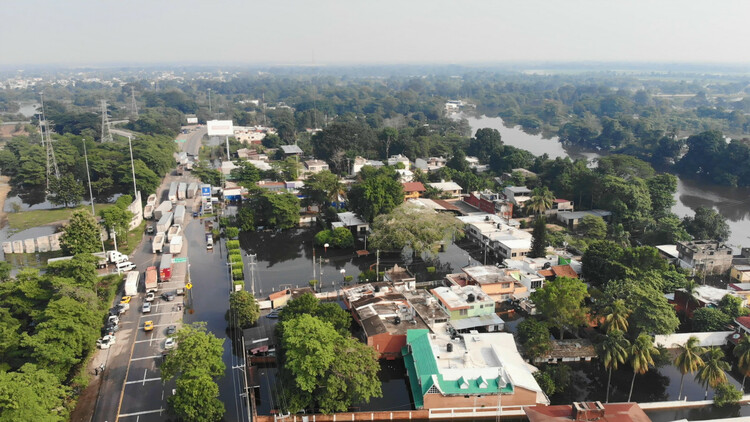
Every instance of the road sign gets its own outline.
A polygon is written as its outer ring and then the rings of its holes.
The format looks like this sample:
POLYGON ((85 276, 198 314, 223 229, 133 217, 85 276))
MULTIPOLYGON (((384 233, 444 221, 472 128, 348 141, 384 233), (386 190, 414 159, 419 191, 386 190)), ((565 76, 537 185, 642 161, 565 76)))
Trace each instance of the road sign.
POLYGON ((192 283, 188 282, 185 286, 186 289, 189 290, 192 288, 192 283))
POLYGON ((187 258, 183 257, 177 257, 179 258, 174 258, 172 259, 172 263, 183 263, 187 261, 187 258))
POLYGON ((186 142, 186 139, 175 139, 175 142, 178 143, 182 143, 186 142))
POLYGON ((211 195, 211 188, 209 187, 202 187, 202 196, 206 197, 210 197, 211 195))

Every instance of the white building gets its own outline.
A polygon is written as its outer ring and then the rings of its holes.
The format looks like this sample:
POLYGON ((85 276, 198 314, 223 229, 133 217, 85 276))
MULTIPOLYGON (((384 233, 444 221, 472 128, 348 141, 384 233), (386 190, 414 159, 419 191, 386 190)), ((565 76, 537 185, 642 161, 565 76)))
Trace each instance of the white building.
POLYGON ((383 167, 384 163, 381 161, 373 160, 369 160, 364 158, 360 156, 356 156, 352 164, 351 175, 355 176, 361 171, 362 167, 366 166, 370 166, 378 168, 383 167))
POLYGON ((387 164, 389 166, 395 166, 399 163, 403 164, 405 169, 409 170, 410 168, 410 162, 408 158, 400 154, 396 155, 392 155, 389 159, 388 157, 387 164))
POLYGON ((524 186, 509 186, 504 189, 503 193, 509 201, 515 205, 516 207, 521 206, 527 201, 531 199, 531 190, 524 186))
POLYGON ((466 232, 469 238, 488 248, 497 258, 504 259, 521 259, 527 255, 531 248, 532 235, 525 231, 520 230, 514 227, 507 225, 501 217, 491 214, 482 213, 465 216, 455 217, 466 224, 466 232))

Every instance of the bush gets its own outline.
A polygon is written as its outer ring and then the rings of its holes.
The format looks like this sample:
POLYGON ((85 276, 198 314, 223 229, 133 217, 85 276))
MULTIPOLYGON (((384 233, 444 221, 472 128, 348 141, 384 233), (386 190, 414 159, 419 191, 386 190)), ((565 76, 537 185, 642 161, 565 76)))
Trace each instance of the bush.
POLYGON ((228 239, 235 239, 238 237, 239 233, 239 228, 235 227, 226 227, 225 229, 225 233, 228 239))
POLYGON ((333 230, 325 230, 318 232, 315 236, 315 243, 322 246, 327 243, 330 247, 341 248, 351 248, 354 244, 354 238, 350 230, 344 227, 340 227, 333 230))
POLYGON ((242 264, 242 256, 240 255, 235 254, 233 255, 229 255, 229 262, 231 262, 233 264, 237 263, 242 264))
POLYGON ((225 217, 221 217, 219 220, 219 223, 220 227, 225 227, 229 226, 231 222, 229 218, 225 217))
POLYGON ((242 255, 242 251, 238 249, 228 250, 228 256, 232 256, 237 255, 235 256, 240 256, 242 255))
POLYGON ((427 273, 434 274, 436 271, 436 267, 432 266, 426 268, 427 273))
POLYGON ((239 240, 228 240, 226 244, 228 250, 240 250, 240 244, 239 240))
POLYGON ((332 240, 332 231, 330 230, 322 230, 315 235, 314 239, 316 244, 322 246, 326 244, 331 244, 332 240))
POLYGON ((242 267, 237 267, 232 269, 232 276, 233 280, 244 280, 244 276, 242 267))
POLYGON ((318 284, 318 280, 317 279, 313 279, 309 281, 309 285, 312 287, 314 287, 318 284))
POLYGON ((350 275, 344 277, 344 282, 347 283, 351 283, 349 282, 353 281, 354 277, 350 275))
POLYGON ((743 395, 741 391, 740 391, 733 385, 728 382, 725 382, 718 385, 715 389, 714 404, 719 407, 730 405, 736 405, 743 395))

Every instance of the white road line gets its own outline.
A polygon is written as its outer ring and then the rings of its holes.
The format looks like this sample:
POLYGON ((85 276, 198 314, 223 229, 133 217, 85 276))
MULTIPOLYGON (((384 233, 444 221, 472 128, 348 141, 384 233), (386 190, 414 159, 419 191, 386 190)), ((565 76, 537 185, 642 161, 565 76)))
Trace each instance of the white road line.
POLYGON ((147 372, 149 370, 145 369, 144 368, 143 384, 144 385, 145 385, 147 372))
POLYGON ((138 412, 126 414, 119 414, 118 417, 120 418, 125 417, 138 416, 148 414, 159 413, 161 414, 165 409, 161 408, 157 410, 145 411, 138 412))
POLYGON ((162 355, 153 355, 155 356, 141 357, 137 358, 133 358, 130 360, 131 362, 136 361, 150 359, 162 358, 162 355))
POLYGON ((150 382, 154 381, 161 380, 161 378, 145 378, 141 380, 129 381, 127 381, 126 384, 132 384, 141 383, 145 386, 145 382, 150 382))
MULTIPOLYGON (((141 340, 134 342, 137 343, 141 343, 153 341, 150 339, 148 340, 141 340)), ((167 338, 155 338, 157 339, 152 339, 155 340, 162 340, 167 338)))

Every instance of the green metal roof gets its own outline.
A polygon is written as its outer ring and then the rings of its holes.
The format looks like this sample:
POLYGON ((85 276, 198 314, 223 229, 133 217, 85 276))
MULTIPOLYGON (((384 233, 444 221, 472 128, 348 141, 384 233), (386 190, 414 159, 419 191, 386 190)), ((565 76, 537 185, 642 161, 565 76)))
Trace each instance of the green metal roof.
POLYGON ((419 409, 423 407, 423 397, 437 379, 437 386, 444 395, 493 394, 511 394, 514 390, 510 382, 504 383, 502 386, 498 385, 498 378, 486 379, 480 376, 476 379, 469 379, 462 377, 458 380, 444 380, 439 371, 438 366, 429 341, 430 330, 424 329, 407 330, 407 346, 402 349, 405 363, 416 408, 419 409))

